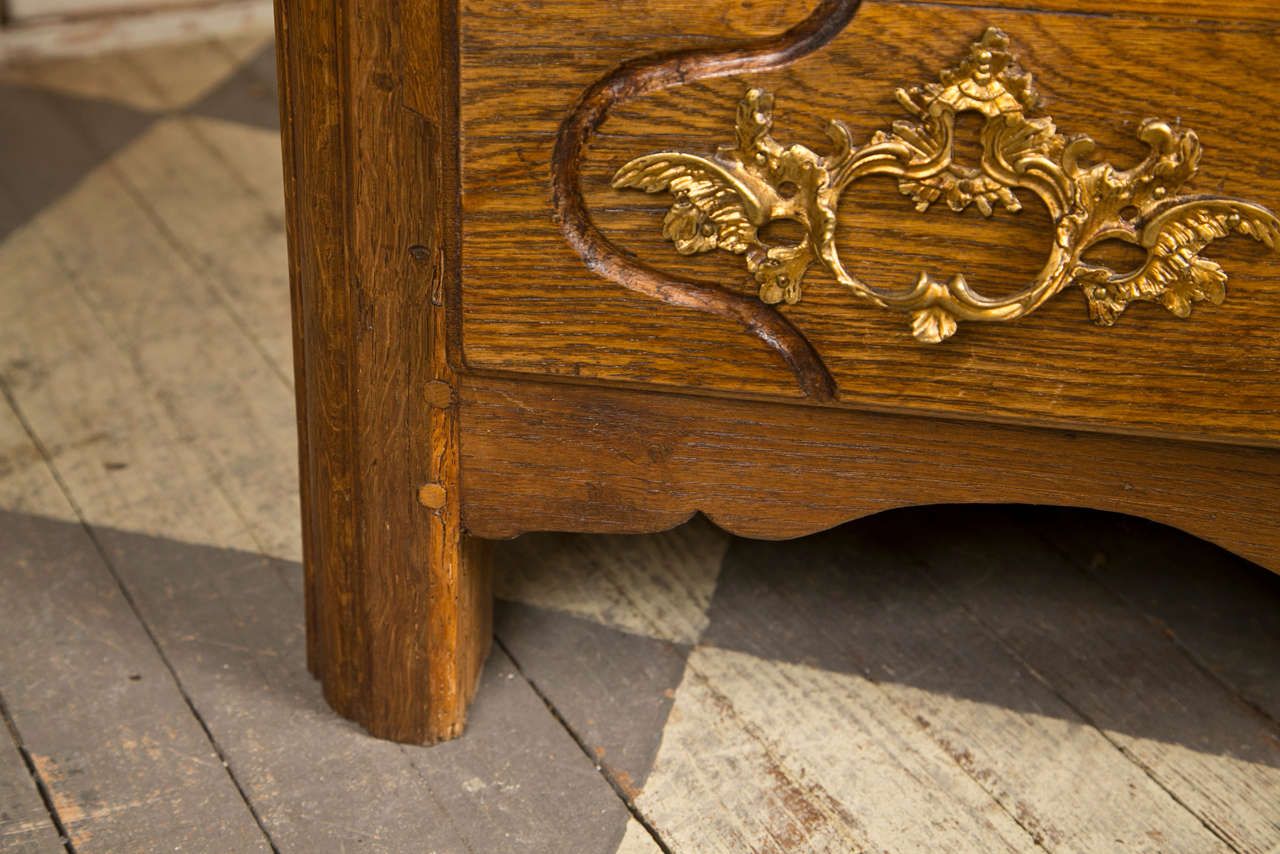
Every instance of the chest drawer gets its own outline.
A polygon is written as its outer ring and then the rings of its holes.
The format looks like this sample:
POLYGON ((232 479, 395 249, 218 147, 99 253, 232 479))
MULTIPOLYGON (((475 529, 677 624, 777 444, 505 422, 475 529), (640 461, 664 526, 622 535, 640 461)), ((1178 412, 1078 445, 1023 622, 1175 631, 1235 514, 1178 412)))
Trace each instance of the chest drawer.
POLYGON ((1269 153, 1279 136, 1274 27, 1262 5, 1194 15, 1154 0, 1136 14, 1081 17, 1046 2, 1042 11, 871 2, 799 8, 792 4, 565 3, 552 17, 524 5, 473 0, 461 10, 462 275, 461 350, 467 368, 876 410, 1273 445, 1280 441, 1280 264, 1271 252, 1280 200, 1280 173, 1269 153), (740 135, 760 132, 767 117, 776 158, 764 191, 760 171, 706 173, 701 192, 672 173, 742 161, 740 135), (583 218, 604 243, 575 242, 563 202, 580 187, 583 218), (894 172, 873 168, 875 141, 912 147, 894 172), (830 212, 825 244, 814 216, 786 216, 824 192, 830 212), (823 168, 826 191, 777 170, 802 166, 806 157, 823 168), (844 147, 866 171, 832 193, 844 147), (765 224, 756 209, 771 190, 767 207, 784 214, 765 224), (790 262, 808 240, 807 264, 790 262), (735 244, 732 216, 746 221, 735 244))
POLYGON ((601 0, 427 2, 280 0, 278 30, 299 420, 309 663, 334 707, 381 736, 426 742, 458 734, 493 630, 484 540, 539 530, 632 533, 667 529, 699 513, 731 532, 760 538, 799 536, 897 506, 971 502, 1058 503, 1142 515, 1209 539, 1272 568, 1280 567, 1280 422, 1276 413, 1278 266, 1272 257, 1280 179, 1268 156, 1278 135, 1271 0, 1243 0, 1223 8, 1180 0, 1135 0, 1119 15, 1100 0, 960 3, 601 0))

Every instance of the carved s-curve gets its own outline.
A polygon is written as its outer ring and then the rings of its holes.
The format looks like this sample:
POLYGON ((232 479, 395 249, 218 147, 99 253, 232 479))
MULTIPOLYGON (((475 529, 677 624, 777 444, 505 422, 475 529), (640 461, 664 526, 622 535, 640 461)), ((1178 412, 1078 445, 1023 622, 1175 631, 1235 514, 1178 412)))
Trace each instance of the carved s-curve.
POLYGON ((823 0, 806 19, 777 37, 750 40, 719 50, 696 49, 655 55, 623 63, 587 89, 559 128, 551 164, 552 201, 556 216, 568 243, 578 252, 589 269, 629 289, 671 304, 711 313, 737 322, 780 354, 793 371, 803 392, 810 398, 827 402, 835 398, 835 381, 809 341, 777 310, 745 295, 730 292, 714 284, 677 278, 623 256, 592 222, 581 189, 580 167, 587 141, 603 123, 614 106, 643 95, 699 79, 762 71, 786 65, 825 45, 849 23, 862 0, 823 0))

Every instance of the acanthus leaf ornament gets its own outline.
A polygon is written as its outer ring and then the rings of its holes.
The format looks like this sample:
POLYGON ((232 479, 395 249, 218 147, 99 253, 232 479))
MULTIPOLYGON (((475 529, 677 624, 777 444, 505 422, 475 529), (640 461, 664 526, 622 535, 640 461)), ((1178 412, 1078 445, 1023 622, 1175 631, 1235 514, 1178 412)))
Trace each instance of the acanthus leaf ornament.
POLYGON ((1202 149, 1196 133, 1150 118, 1137 131, 1151 153, 1135 167, 1120 171, 1108 163, 1082 164, 1095 145, 1087 136, 1062 136, 1050 117, 1031 115, 1039 101, 1030 77, 1010 54, 1008 36, 990 27, 957 67, 942 72, 937 83, 897 91, 897 99, 910 116, 856 147, 848 127, 836 119, 826 127, 835 149, 825 156, 799 144, 784 146, 773 138, 773 95, 751 88, 738 105, 735 143, 707 156, 669 151, 635 157, 615 173, 613 187, 672 193, 675 199, 663 222, 663 233, 683 255, 719 249, 743 256, 763 302, 796 304, 801 298, 803 278, 811 264, 821 264, 850 292, 877 305, 910 313, 910 330, 918 340, 935 344, 955 333, 958 320, 999 321, 1023 317, 1069 286, 1081 287, 1094 323, 1109 327, 1133 301, 1155 302, 1183 318, 1196 302, 1222 303, 1227 279, 1220 266, 1198 254, 1213 240, 1238 232, 1276 248, 1280 237, 1280 218, 1261 205, 1217 195, 1177 195, 1197 171, 1202 149), (972 205, 989 217, 997 206, 1016 212, 1022 207, 1014 190, 1029 190, 1044 202, 1056 227, 1045 266, 1030 285, 1009 297, 991 298, 972 290, 962 274, 943 282, 923 272, 908 292, 871 288, 845 270, 835 244, 837 203, 848 185, 870 175, 892 175, 920 213, 939 201, 958 213, 972 205), (1091 246, 1115 238, 1146 249, 1146 261, 1127 274, 1083 259, 1091 246), (983 115, 981 162, 975 167, 956 162, 953 155, 955 117, 969 110, 983 115), (770 244, 760 231, 779 219, 799 223, 804 237, 793 245, 770 244))

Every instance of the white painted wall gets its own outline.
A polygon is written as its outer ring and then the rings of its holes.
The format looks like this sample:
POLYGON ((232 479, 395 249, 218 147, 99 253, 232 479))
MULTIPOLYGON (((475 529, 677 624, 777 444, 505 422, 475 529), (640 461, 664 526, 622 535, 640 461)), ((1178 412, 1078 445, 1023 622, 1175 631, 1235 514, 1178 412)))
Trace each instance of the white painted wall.
POLYGON ((206 0, 6 0, 9 20, 14 23, 23 23, 36 19, 108 14, 116 12, 132 12, 163 7, 176 7, 192 5, 206 0))
POLYGON ((253 30, 269 30, 272 25, 272 0, 224 0, 210 5, 208 0, 177 0, 156 9, 157 0, 8 0, 10 12, 9 26, 0 27, 0 63, 45 57, 91 54, 146 46, 151 44, 194 40, 221 34, 253 30))

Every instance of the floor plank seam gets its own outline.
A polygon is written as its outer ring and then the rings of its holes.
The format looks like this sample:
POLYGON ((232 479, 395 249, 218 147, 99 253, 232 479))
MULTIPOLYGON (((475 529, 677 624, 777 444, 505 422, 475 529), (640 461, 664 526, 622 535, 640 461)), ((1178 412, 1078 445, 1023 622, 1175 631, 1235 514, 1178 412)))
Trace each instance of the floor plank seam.
POLYGON ((600 775, 610 786, 624 805, 633 820, 640 824, 663 854, 673 854, 672 850, 661 837, 657 829, 644 815, 619 782, 597 758, 589 747, 555 706, 547 695, 525 671, 516 657, 498 635, 494 634, 494 642, 507 656, 516 670, 543 703, 549 712, 569 736, 600 775))
POLYGON ((1189 805, 1156 775, 1153 770, 1111 736, 1095 719, 1056 686, 1012 646, 1007 642, 964 602, 949 595, 944 587, 932 574, 926 562, 913 557, 921 573, 938 594, 955 603, 964 614, 1028 673, 1077 715, 1082 722, 1093 729, 1171 799, 1190 814, 1210 833, 1235 854, 1247 854, 1240 847, 1233 843, 1221 829, 1189 805))
POLYGON ((205 281, 212 296, 254 350, 263 360, 271 374, 281 381, 284 387, 292 393, 293 389, 292 377, 286 375, 273 360, 258 337, 253 334, 247 322, 228 297, 220 283, 221 274, 212 271, 203 263, 193 258, 188 248, 149 203, 135 185, 116 168, 115 174, 147 218, 154 226, 163 239, 175 253, 197 277, 205 281))
MULTIPOLYGON (((253 349, 263 360, 271 373, 281 380, 286 389, 293 391, 292 378, 283 374, 256 336, 252 335, 246 322, 228 298, 217 280, 219 276, 208 269, 193 257, 188 248, 169 226, 134 183, 114 162, 108 161, 100 168, 110 172, 143 214, 152 224, 163 241, 196 277, 202 280, 211 294, 253 349)), ((62 104, 60 108, 69 122, 77 128, 86 144, 93 149, 97 149, 98 145, 79 115, 62 104)), ((190 118, 185 116, 181 120, 184 126, 188 126, 190 118)))
POLYGON ((0 694, 0 716, 3 720, 24 765, 34 784, 62 845, 67 854, 76 854, 76 850, 64 823, 55 805, 50 791, 23 741, 2 694, 0 694))
MULTIPOLYGON (((132 368, 141 383, 148 386, 152 399, 168 419, 170 426, 176 429, 179 436, 186 437, 191 431, 177 412, 169 395, 159 393, 154 387, 151 377, 137 355, 122 344, 118 335, 103 323, 92 299, 85 293, 80 274, 67 263, 56 240, 39 230, 39 234, 55 261, 61 268, 76 295, 94 316, 106 339, 132 368)), ((205 457, 199 455, 198 459, 209 480, 238 520, 258 551, 263 554, 272 553, 261 540, 257 529, 228 491, 216 468, 212 468, 205 457)), ((69 490, 53 468, 52 457, 35 438, 35 434, 24 416, 19 416, 29 434, 45 454, 64 494, 75 507, 69 490)), ((109 163, 105 168, 111 172, 126 190, 132 194, 135 189, 109 163)), ((17 408, 15 396, 6 388, 5 393, 16 413, 17 408)), ((10 187, 0 179, 0 189, 17 198, 10 187)))
MULTIPOLYGON (((1015 659, 1032 677, 1039 681, 1055 696, 1065 704, 1087 725, 1092 728, 1115 749, 1138 769, 1173 801, 1189 813, 1210 833, 1236 854, 1247 854, 1242 849, 1231 841, 1220 828, 1193 808, 1154 773, 1152 769, 1110 735, 1096 720, 1061 691, 1012 648, 997 637, 992 635, 1005 651, 1015 659)), ((980 624, 985 631, 989 631, 985 624, 980 624)))
POLYGON ((409 766, 414 770, 426 789, 427 793, 449 826, 465 847, 466 854, 478 854, 462 830, 455 821, 447 806, 443 803, 431 781, 431 775, 416 762, 413 753, 416 745, 399 744, 399 751, 409 766))
MULTIPOLYGON (((261 188, 243 174, 237 166, 215 142, 201 129, 199 124, 192 120, 200 116, 191 112, 189 106, 172 110, 172 115, 181 118, 184 125, 212 158, 224 166, 247 195, 262 204, 264 208, 268 206, 268 199, 263 193, 261 188)), ((215 39, 210 42, 216 50, 235 64, 241 61, 231 49, 220 39, 215 39)), ((148 70, 139 66, 134 62, 136 71, 151 83, 153 89, 158 90, 159 84, 148 70)), ((254 78, 265 87, 274 89, 275 81, 274 74, 268 79, 255 74, 254 78)), ((251 69, 252 62, 246 65, 241 65, 236 73, 251 69)), ((272 188, 272 199, 278 198, 279 186, 272 188)), ((283 183, 283 166, 280 179, 283 183)))
MULTIPOLYGON (((170 106, 158 111, 156 115, 169 119, 178 119, 198 141, 205 152, 220 164, 224 166, 235 182, 247 195, 265 205, 265 200, 259 189, 246 179, 220 149, 194 127, 191 119, 199 117, 191 112, 191 104, 180 106, 170 106)), ((122 54, 121 59, 140 79, 144 80, 151 93, 161 98, 165 98, 165 91, 152 74, 131 54, 122 54)), ((226 56, 234 62, 237 58, 220 42, 212 42, 218 52, 226 56)))
MULTIPOLYGON (((173 681, 179 694, 204 734, 219 761, 263 836, 273 854, 282 854, 245 789, 236 777, 224 751, 199 711, 152 628, 144 618, 134 598, 80 506, 75 500, 68 485, 55 465, 47 447, 34 431, 7 384, 0 378, 0 392, 31 441, 72 510, 120 592, 123 600, 141 627, 173 681)), ((64 829, 59 826, 59 832, 70 842, 64 829)), ((31 758, 23 751, 24 762, 31 758)), ((47 797, 47 791, 42 788, 42 797, 47 797)), ((52 810, 52 802, 47 800, 47 804, 52 810)), ((8 722, 7 710, 4 716, 8 722)), ((34 765, 30 766, 34 774, 34 765)))
MULTIPOLYGON (((1172 629, 1160 633, 1194 666, 1236 700, 1247 708, 1280 734, 1280 721, 1266 709, 1243 694, 1236 685, 1228 681, 1182 641, 1172 629)), ((1088 564, 1078 559, 1042 532, 1034 530, 1030 532, 1063 558, 1073 567, 1092 581, 1116 601, 1132 612, 1145 624, 1152 625, 1154 620, 1135 602, 1106 583, 1105 578, 1092 570, 1088 564)))
POLYGON ((934 732, 887 690, 883 686, 880 680, 875 679, 868 672, 861 675, 878 690, 889 705, 898 710, 911 724, 915 726, 953 762, 959 770, 971 779, 980 790, 986 792, 993 802, 1008 816, 1010 820, 1026 833, 1037 848, 1047 852, 1051 851, 1045 844, 1044 834, 1028 824, 1025 819, 1007 805, 1001 797, 997 797, 987 786, 982 778, 964 763, 937 736, 934 732))

